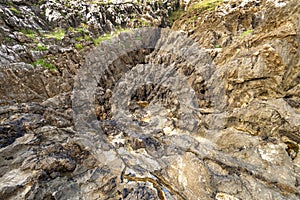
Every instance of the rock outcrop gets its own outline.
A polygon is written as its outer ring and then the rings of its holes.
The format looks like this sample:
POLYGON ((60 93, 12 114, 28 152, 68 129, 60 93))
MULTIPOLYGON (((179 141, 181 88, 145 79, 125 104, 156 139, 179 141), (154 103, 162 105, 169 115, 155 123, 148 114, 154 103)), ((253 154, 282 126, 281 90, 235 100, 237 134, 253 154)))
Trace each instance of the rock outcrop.
POLYGON ((299 149, 300 139, 300 34, 300 3, 296 0, 281 1, 259 0, 222 1, 218 0, 186 1, 184 12, 177 1, 128 1, 118 2, 62 1, 4 1, 0 8, 1 23, 0 78, 0 199, 219 199, 300 199, 300 163, 299 149), (170 29, 164 27, 169 25, 168 18, 176 10, 182 13, 170 29), (117 35, 107 34, 117 29, 140 28, 123 30, 117 35), (141 28, 150 25, 155 27, 141 28))

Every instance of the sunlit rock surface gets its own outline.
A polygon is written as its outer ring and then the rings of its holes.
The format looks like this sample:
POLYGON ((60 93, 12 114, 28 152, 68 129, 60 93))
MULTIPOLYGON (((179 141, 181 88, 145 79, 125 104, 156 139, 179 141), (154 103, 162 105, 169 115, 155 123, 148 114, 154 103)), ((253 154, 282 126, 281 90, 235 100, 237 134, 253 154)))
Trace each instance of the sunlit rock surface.
POLYGON ((162 27, 168 26, 169 12, 178 8, 175 1, 130 1, 120 4, 116 1, 103 2, 75 1, 4 1, 0 8, 1 25, 0 72, 0 199, 210 199, 300 199, 300 163, 299 151, 300 135, 300 47, 300 5, 297 0, 281 1, 258 0, 224 1, 204 9, 195 1, 186 2, 185 12, 173 25, 172 29, 158 28, 139 28, 147 23, 162 27), (119 34, 109 35, 117 28, 136 27, 137 29, 125 29, 119 34), (62 34, 52 32, 58 26, 66 31, 62 34), (100 20, 103 15, 115 17, 105 22, 100 20), (101 36, 98 42, 92 40, 101 36), (139 21, 143 16, 145 21, 139 21))

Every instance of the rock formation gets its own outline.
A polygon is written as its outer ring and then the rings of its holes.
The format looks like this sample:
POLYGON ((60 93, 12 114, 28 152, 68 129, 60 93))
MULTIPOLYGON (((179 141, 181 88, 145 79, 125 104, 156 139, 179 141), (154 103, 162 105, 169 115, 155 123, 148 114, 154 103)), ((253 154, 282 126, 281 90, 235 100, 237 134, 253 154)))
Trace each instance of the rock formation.
POLYGON ((0 159, 0 199, 198 199, 300 199, 300 165, 299 148, 300 140, 300 35, 300 3, 296 0, 279 1, 259 0, 196 0, 186 1, 184 11, 178 1, 76 1, 32 1, 11 0, 1 1, 0 10, 0 159), (175 19, 175 14, 181 16, 175 19))

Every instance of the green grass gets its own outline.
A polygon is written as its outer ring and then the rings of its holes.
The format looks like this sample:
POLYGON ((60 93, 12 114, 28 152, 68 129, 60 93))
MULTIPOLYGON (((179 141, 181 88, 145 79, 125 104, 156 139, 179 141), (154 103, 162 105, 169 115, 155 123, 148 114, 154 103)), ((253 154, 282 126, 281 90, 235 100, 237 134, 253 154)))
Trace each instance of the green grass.
POLYGON ((32 39, 34 39, 36 36, 36 32, 34 30, 28 29, 23 29, 19 31, 21 32, 27 36, 28 37, 32 39))
POLYGON ((171 12, 170 17, 169 15, 169 20, 172 25, 177 19, 178 19, 185 13, 182 9, 178 9, 178 10, 171 12))
POLYGON ((254 30, 250 29, 245 31, 241 34, 241 37, 244 37, 252 33, 253 31, 254 30))
POLYGON ((44 35, 46 38, 54 38, 58 40, 62 40, 64 38, 65 34, 65 30, 63 29, 56 29, 52 32, 50 32, 44 35))
POLYGON ((19 13, 21 12, 14 7, 12 6, 8 9, 10 9, 10 11, 14 12, 16 14, 21 14, 19 13))
POLYGON ((39 43, 36 47, 36 50, 43 51, 45 51, 49 49, 47 47, 40 44, 39 43))
POLYGON ((129 32, 130 30, 131 29, 123 28, 117 28, 113 34, 113 35, 117 35, 123 32, 129 32))
POLYGON ((81 37, 77 37, 74 39, 78 42, 83 40, 84 39, 80 36, 81 37))
POLYGON ((143 19, 134 18, 130 19, 133 21, 137 20, 139 24, 140 25, 136 28, 145 27, 150 27, 152 24, 149 22, 143 19))
POLYGON ((33 66, 37 67, 35 66, 41 66, 50 70, 57 70, 57 68, 53 65, 52 64, 47 62, 47 61, 44 60, 46 59, 40 59, 36 60, 33 64, 33 66))
POLYGON ((114 33, 110 34, 105 34, 95 39, 93 39, 94 46, 95 44, 96 46, 103 41, 109 40, 110 39, 114 36, 120 34, 122 32, 127 32, 131 30, 129 29, 118 28, 114 33))
POLYGON ((96 46, 103 41, 111 39, 112 35, 110 34, 105 34, 95 39, 93 39, 94 46, 95 44, 96 46))
POLYGON ((84 35, 83 37, 81 36, 75 38, 75 39, 77 42, 84 41, 90 41, 91 39, 89 35, 85 34, 84 35))
POLYGON ((8 43, 13 41, 13 39, 7 36, 5 36, 4 39, 5 42, 9 42, 8 43))
POLYGON ((222 0, 204 0, 200 2, 195 4, 190 7, 189 6, 188 12, 192 11, 201 12, 208 10, 210 11, 215 9, 215 7, 219 5, 224 1, 222 0))
POLYGON ((91 4, 102 5, 106 5, 107 3, 96 1, 92 1, 91 4))
POLYGON ((85 31, 85 29, 80 27, 81 28, 76 28, 75 31, 76 31, 83 34, 85 31))
POLYGON ((87 41, 91 40, 90 36, 86 34, 84 34, 84 40, 87 41))
POLYGON ((78 43, 77 42, 74 46, 75 48, 79 50, 83 49, 83 45, 78 43))

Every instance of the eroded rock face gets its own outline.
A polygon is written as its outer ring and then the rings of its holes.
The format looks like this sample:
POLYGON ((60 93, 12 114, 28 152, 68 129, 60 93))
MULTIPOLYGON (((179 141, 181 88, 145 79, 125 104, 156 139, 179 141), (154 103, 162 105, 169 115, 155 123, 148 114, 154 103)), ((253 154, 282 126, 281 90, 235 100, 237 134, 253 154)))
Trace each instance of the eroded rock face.
MULTIPOLYGON (((73 48, 54 55, 67 61, 53 71, 34 68, 29 64, 1 65, 0 150, 0 197, 6 199, 299 199, 300 164, 299 149, 300 135, 299 92, 299 48, 300 6, 297 0, 283 1, 245 1, 225 2, 210 10, 188 10, 172 28, 184 30, 179 32, 170 29, 148 28, 129 31, 103 42, 96 48, 88 48, 89 54, 79 53, 73 48), (191 22, 192 16, 196 16, 198 20, 191 22), (80 57, 84 55, 85 62, 80 57)), ((60 3, 49 2, 44 5, 56 6, 60 3)), ((190 1, 191 8, 198 2, 190 1)))
POLYGON ((0 91, 0 104, 4 105, 10 102, 19 102, 42 101, 50 97, 53 97, 63 92, 71 92, 73 83, 73 77, 77 72, 78 68, 82 65, 85 55, 96 45, 103 40, 110 38, 113 33, 124 31, 130 28, 136 28, 155 25, 156 26, 165 27, 169 25, 168 18, 170 13, 178 7, 178 1, 164 1, 160 2, 150 1, 127 1, 122 3, 99 1, 63 1, 3 1, 0 6, 0 39, 1 43, 0 48, 0 80, 1 84, 0 91), (50 74, 41 69, 33 69, 30 65, 40 68, 46 68, 50 70, 50 74), (22 89, 17 89, 16 85, 22 85, 22 89), (12 90, 20 90, 17 92, 9 92, 12 90), (20 97, 13 95, 19 93, 20 97), (19 70, 24 67, 26 70, 19 70), (12 80, 9 83, 5 80, 12 80))

